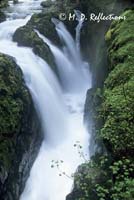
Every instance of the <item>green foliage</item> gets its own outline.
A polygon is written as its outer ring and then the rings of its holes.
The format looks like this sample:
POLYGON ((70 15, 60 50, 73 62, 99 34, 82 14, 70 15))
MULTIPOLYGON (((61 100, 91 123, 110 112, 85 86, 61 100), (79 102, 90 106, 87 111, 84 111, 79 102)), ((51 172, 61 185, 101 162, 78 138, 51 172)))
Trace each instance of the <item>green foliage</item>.
POLYGON ((64 171, 62 165, 64 162, 63 160, 52 160, 51 163, 51 168, 57 168, 58 172, 59 172, 59 176, 65 176, 70 179, 74 178, 73 177, 73 175, 66 174, 68 173, 64 171))
POLYGON ((134 197, 134 181, 133 177, 134 171, 134 161, 124 157, 123 160, 114 161, 107 156, 101 156, 96 154, 89 162, 84 164, 80 166, 74 176, 74 189, 71 194, 67 198, 67 200, 72 200, 70 199, 76 200, 80 199, 87 200, 91 199, 98 200, 132 200, 134 197))
POLYGON ((88 155, 84 154, 82 144, 81 146, 80 141, 76 141, 76 144, 75 142, 74 146, 77 150, 79 157, 83 159, 84 162, 88 162, 87 156, 88 155))

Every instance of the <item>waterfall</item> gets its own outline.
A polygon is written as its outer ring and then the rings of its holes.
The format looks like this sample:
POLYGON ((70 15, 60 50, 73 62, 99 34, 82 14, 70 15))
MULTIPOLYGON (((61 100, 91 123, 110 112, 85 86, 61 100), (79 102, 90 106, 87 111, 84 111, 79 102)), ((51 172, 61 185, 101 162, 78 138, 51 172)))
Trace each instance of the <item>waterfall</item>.
MULTIPOLYGON (((79 63, 77 62, 78 60, 78 58, 75 64, 74 62, 75 58, 70 60, 67 53, 66 53, 67 51, 63 52, 63 50, 62 50, 57 47, 49 40, 44 36, 41 34, 36 30, 35 30, 38 35, 50 48, 54 56, 56 64, 57 64, 58 71, 62 84, 64 90, 71 92, 77 92, 84 91, 84 89, 86 93, 87 87, 87 83, 88 81, 90 85, 89 74, 89 73, 86 67, 85 69, 85 64, 81 59, 79 63)), ((75 44, 74 47, 73 52, 75 52, 75 57, 79 58, 78 55, 75 44)), ((74 42, 72 37, 70 35, 72 41, 74 42)), ((69 52, 69 49, 66 47, 68 51, 69 52)), ((70 42, 69 39, 68 42, 70 42)), ((65 30, 65 27, 64 28, 65 30)), ((66 31, 67 33, 67 30, 66 31)), ((69 44, 68 45, 69 47, 69 44)))
POLYGON ((84 20, 85 19, 81 19, 81 12, 78 10, 73 11, 75 12, 77 19, 78 23, 79 22, 76 28, 76 45, 77 49, 79 52, 80 54, 80 35, 82 27, 84 20))
MULTIPOLYGON (((88 155, 89 136, 83 124, 83 110, 87 88, 91 87, 89 72, 87 72, 86 64, 82 59, 76 43, 68 31, 63 23, 55 19, 51 20, 55 23, 55 27, 59 36, 63 43, 64 47, 61 49, 52 44, 52 42, 36 31, 39 36, 50 48, 54 56, 56 65, 61 81, 59 81, 49 65, 39 57, 34 54, 31 48, 20 47, 12 41, 12 36, 17 28, 27 23, 31 15, 31 8, 33 8, 33 12, 37 12, 35 8, 39 8, 40 1, 28 0, 30 1, 24 1, 19 7, 21 11, 20 15, 16 15, 17 5, 12 6, 12 13, 7 13, 10 19, 0 24, 0 52, 13 56, 22 70, 26 84, 32 96, 36 108, 41 120, 42 128, 44 135, 44 140, 42 144, 38 155, 31 170, 30 174, 24 190, 19 200, 65 200, 66 195, 71 191, 73 181, 70 174, 74 173, 79 164, 83 162, 82 158, 78 154, 77 150, 74 148, 74 144, 78 140, 83 147, 83 153, 88 155), (60 170, 57 167, 51 168, 51 160, 63 160, 60 165, 60 170), (59 176, 60 171, 64 172, 68 176, 59 176), (22 10, 30 11, 30 16, 22 10)), ((77 35, 80 35, 80 27, 76 30, 78 31, 77 35)))
POLYGON ((76 44, 71 35, 67 30, 64 24, 60 21, 59 22, 56 18, 56 24, 55 22, 55 18, 53 18, 52 21, 55 25, 56 26, 56 30, 61 40, 61 42, 62 40, 64 45, 64 42, 66 46, 65 47, 67 54, 68 52, 68 57, 71 58, 72 61, 75 67, 76 62, 77 63, 76 67, 78 65, 79 67, 79 61, 81 61, 80 56, 80 54, 77 58, 77 55, 78 51, 76 54, 77 49, 76 48, 76 44))
MULTIPOLYGON (((77 90, 80 94, 80 91, 87 91, 87 89, 91 84, 91 80, 89 71, 89 67, 88 63, 85 63, 81 58, 80 52, 78 48, 80 39, 80 33, 82 26, 83 21, 78 18, 78 22, 79 22, 76 28, 76 43, 74 40, 71 35, 67 30, 65 26, 62 22, 57 19, 53 18, 52 21, 55 25, 58 34, 61 40, 65 46, 61 49, 55 46, 51 41, 41 34, 36 29, 35 31, 38 35, 50 48, 53 54, 55 59, 62 84, 65 90, 70 91, 76 92, 77 90), (88 86, 87 85, 88 82, 88 86)), ((75 11, 79 17, 80 13, 77 11, 75 11)))

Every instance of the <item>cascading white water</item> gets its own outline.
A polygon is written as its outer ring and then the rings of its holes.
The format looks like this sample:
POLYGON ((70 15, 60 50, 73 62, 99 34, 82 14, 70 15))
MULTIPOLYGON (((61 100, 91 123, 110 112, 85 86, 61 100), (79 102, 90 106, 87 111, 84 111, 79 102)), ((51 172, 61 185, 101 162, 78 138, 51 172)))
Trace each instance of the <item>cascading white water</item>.
MULTIPOLYGON (((81 59, 78 64, 78 62, 79 56, 75 45, 74 45, 73 49, 74 47, 73 52, 75 49, 75 57, 77 57, 78 59, 76 60, 74 59, 73 61, 74 56, 71 60, 68 58, 68 53, 70 49, 66 47, 66 51, 64 52, 54 45, 52 42, 42 35, 36 30, 35 30, 38 35, 50 48, 54 56, 57 66, 61 82, 62 82, 63 89, 70 92, 77 92, 79 93, 87 90, 87 83, 89 83, 90 85, 89 72, 86 67, 85 69, 85 64, 81 59)), ((71 41, 73 41, 74 43, 73 39, 69 33, 67 33, 71 39, 71 41)), ((64 28, 65 28, 63 24, 62 24, 64 28)), ((63 22, 58 22, 61 23, 63 22)), ((65 31, 67 32, 67 30, 65 31)), ((62 32, 62 29, 61 30, 62 32)))
POLYGON ((40 3, 43 1, 41 0, 19 0, 19 4, 18 2, 15 6, 13 2, 14 1, 9 1, 9 5, 11 5, 7 8, 6 12, 6 16, 7 14, 8 19, 17 19, 21 18, 19 19, 25 18, 25 17, 30 15, 34 13, 37 13, 41 11, 41 8, 40 3))
POLYGON ((88 155, 89 136, 83 124, 83 110, 86 92, 89 87, 91 87, 90 79, 85 72, 85 64, 82 60, 80 54, 77 50, 77 45, 65 27, 63 23, 59 22, 56 25, 56 29, 60 37, 65 43, 64 52, 52 44, 49 40, 38 33, 41 38, 49 45, 51 50, 54 55, 58 70, 62 81, 60 85, 50 66, 44 61, 33 53, 30 48, 18 47, 17 44, 12 41, 12 36, 17 28, 27 23, 29 16, 22 10, 31 10, 31 4, 34 11, 36 3, 36 8, 39 8, 40 1, 28 0, 19 5, 22 12, 14 17, 14 12, 16 12, 16 5, 12 6, 12 12, 10 15, 9 21, 4 22, 0 24, 0 52, 13 56, 23 72, 25 81, 30 91, 41 120, 42 127, 44 134, 44 139, 37 158, 31 170, 30 176, 26 184, 25 189, 19 200, 65 200, 65 196, 69 193, 72 187, 73 180, 66 176, 59 176, 60 171, 56 167, 51 169, 51 160, 64 160, 61 164, 60 169, 70 176, 74 173, 78 165, 84 161, 80 158, 77 151, 74 147, 74 143, 78 140, 83 147, 83 152, 88 155))
POLYGON ((79 52, 80 54, 80 34, 81 30, 84 20, 85 19, 81 19, 81 12, 78 10, 73 11, 75 12, 77 19, 77 20, 79 23, 76 28, 76 45, 77 49, 79 52))

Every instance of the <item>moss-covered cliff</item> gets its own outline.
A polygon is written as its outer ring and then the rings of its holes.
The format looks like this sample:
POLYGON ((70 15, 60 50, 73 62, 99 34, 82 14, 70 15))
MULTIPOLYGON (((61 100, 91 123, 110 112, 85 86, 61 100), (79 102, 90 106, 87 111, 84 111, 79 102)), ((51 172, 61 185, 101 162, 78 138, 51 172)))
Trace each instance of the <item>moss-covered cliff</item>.
POLYGON ((102 92, 98 93, 102 103, 99 107, 97 119, 101 120, 102 124, 101 128, 97 132, 97 136, 98 140, 102 140, 106 147, 105 153, 97 153, 92 157, 90 162, 86 163, 79 167, 75 175, 74 186, 72 193, 68 195, 67 200, 88 200, 92 199, 97 200, 130 200, 134 199, 134 160, 133 156, 134 152, 134 114, 133 110, 134 104, 134 96, 133 92, 134 84, 134 43, 133 45, 134 37, 133 33, 134 29, 134 24, 133 20, 134 16, 134 10, 128 10, 122 14, 126 16, 126 20, 114 21, 106 35, 107 46, 108 52, 108 65, 109 73, 107 78, 106 78, 102 92))
POLYGON ((0 54, 0 200, 18 200, 19 196, 22 191, 24 187, 25 182, 29 174, 29 171, 36 156, 37 155, 40 144, 42 138, 40 132, 38 119, 35 111, 33 105, 30 95, 25 85, 23 80, 21 71, 19 67, 15 63, 12 58, 2 54, 0 54))
POLYGON ((134 20, 133 22, 134 14, 134 10, 129 10, 123 13, 126 17, 126 21, 120 21, 112 23, 110 30, 106 33, 106 38, 108 46, 109 68, 110 73, 105 82, 104 88, 102 108, 101 109, 101 113, 105 123, 103 129, 101 130, 101 134, 104 139, 108 145, 107 147, 119 158, 121 154, 125 155, 129 155, 134 153, 134 129, 133 122, 134 118, 133 114, 134 101, 133 103, 134 96, 133 92, 134 82, 134 46, 133 42, 134 38, 134 20))

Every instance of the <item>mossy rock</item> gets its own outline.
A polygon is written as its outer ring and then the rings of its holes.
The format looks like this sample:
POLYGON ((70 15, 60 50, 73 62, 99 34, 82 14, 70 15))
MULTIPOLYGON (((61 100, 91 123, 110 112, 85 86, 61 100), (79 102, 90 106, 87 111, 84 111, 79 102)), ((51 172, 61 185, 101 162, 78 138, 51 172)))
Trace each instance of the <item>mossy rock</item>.
POLYGON ((108 36, 110 32, 110 37, 106 37, 107 39, 108 50, 109 64, 109 69, 110 73, 105 81, 103 101, 102 105, 102 109, 100 113, 104 120, 104 125, 101 131, 101 135, 107 147, 112 153, 115 156, 120 157, 134 154, 134 141, 133 137, 134 129, 133 123, 134 119, 133 111, 134 103, 133 87, 134 87, 134 44, 133 45, 134 37, 133 33, 134 29, 134 20, 133 22, 134 14, 134 10, 126 10, 122 15, 126 16, 126 20, 114 21, 111 26, 107 34, 108 36))
POLYGON ((37 115, 35 111, 31 97, 25 84, 23 78, 22 73, 20 69, 15 62, 13 58, 3 54, 0 54, 0 196, 1 200, 10 199, 18 200, 23 190, 32 165, 38 152, 42 138, 39 126, 39 123, 37 115))
POLYGON ((46 11, 43 12, 38 14, 34 14, 31 19, 28 23, 27 26, 29 26, 38 30, 39 30, 39 32, 45 36, 53 42, 54 44, 58 45, 60 43, 59 40, 57 33, 55 29, 55 25, 52 23, 51 19, 54 18, 58 18, 58 9, 52 7, 46 11))
POLYGON ((37 34, 31 26, 27 25, 25 26, 24 26, 18 29, 15 33, 13 37, 13 40, 19 42, 17 43, 21 46, 24 46, 33 48, 34 53, 38 55, 42 58, 48 62, 48 65, 49 63, 54 70, 54 61, 53 56, 48 46, 44 43, 43 43, 42 39, 39 38, 37 34))
POLYGON ((0 158, 1 162, 5 165, 6 169, 9 169, 11 164, 13 147, 15 143, 16 138, 20 131, 21 125, 22 116, 27 104, 31 102, 29 94, 24 85, 22 78, 22 74, 20 70, 10 57, 8 57, 2 54, 0 54, 0 150, 0 158))
MULTIPOLYGON (((1 101, 1 121, 3 119, 4 121, 4 117, 2 117, 2 115, 6 115, 6 117, 8 113, 11 116, 13 115, 14 117, 13 113, 21 113, 23 109, 23 105, 19 98, 23 97, 28 98, 29 95, 25 88, 22 84, 23 80, 22 79, 22 74, 20 70, 10 57, 6 57, 5 55, 0 54, 0 85, 1 101), (4 97, 6 96, 7 98, 4 97)), ((12 116, 8 118, 12 121, 12 120, 14 121, 10 123, 8 120, 7 126, 1 127, 0 127, 0 131, 2 131, 6 133, 11 132, 15 132, 15 126, 18 130, 18 124, 19 126, 18 120, 20 120, 17 115, 15 120, 12 116)), ((2 126, 4 124, 2 123, 0 126, 2 126)))

